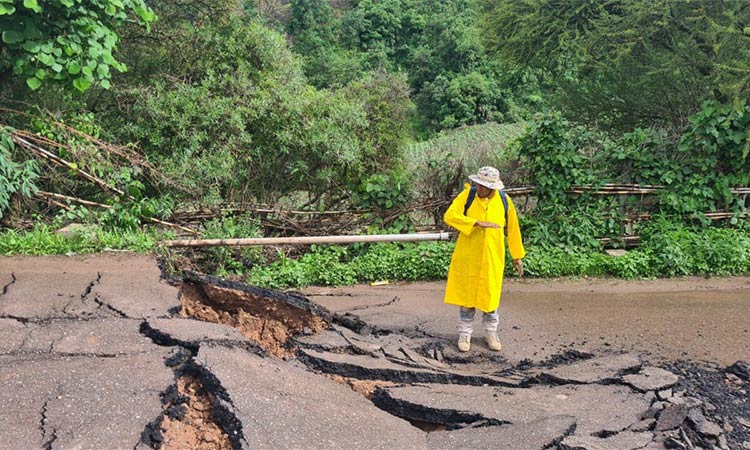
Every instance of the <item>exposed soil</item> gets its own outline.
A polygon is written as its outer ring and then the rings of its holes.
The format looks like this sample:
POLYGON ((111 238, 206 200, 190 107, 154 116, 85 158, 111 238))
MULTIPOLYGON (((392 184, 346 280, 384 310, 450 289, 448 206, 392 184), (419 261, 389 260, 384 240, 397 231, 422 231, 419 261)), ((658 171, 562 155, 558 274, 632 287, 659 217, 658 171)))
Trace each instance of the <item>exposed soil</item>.
POLYGON ((276 302, 271 299, 253 296, 239 290, 186 281, 181 288, 182 315, 200 320, 227 325, 239 329, 243 335, 252 340, 275 356, 288 357, 294 353, 285 346, 292 335, 303 332, 316 332, 324 329, 327 325, 324 319, 292 307, 282 302, 276 302))
POLYGON ((354 391, 364 396, 369 399, 371 399, 376 390, 379 388, 387 387, 396 385, 396 383, 383 380, 376 381, 368 380, 361 380, 354 378, 331 374, 324 374, 329 378, 339 383, 347 385, 354 391))
POLYGON ((231 450, 232 446, 227 433, 216 424, 213 415, 212 398, 197 378, 185 374, 177 380, 177 405, 171 402, 165 406, 165 414, 160 429, 163 439, 161 450, 231 450))

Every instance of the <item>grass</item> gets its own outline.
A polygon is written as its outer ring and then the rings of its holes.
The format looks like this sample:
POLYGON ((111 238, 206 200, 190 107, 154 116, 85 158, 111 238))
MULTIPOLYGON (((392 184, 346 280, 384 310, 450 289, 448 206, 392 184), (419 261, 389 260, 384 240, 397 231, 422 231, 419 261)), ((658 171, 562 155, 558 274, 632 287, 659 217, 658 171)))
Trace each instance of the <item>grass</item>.
POLYGON ((148 253, 156 248, 159 240, 168 238, 168 235, 158 231, 144 231, 140 230, 128 231, 105 231, 95 227, 82 230, 71 235, 65 235, 56 233, 54 228, 46 225, 39 225, 28 231, 8 230, 0 233, 0 255, 44 255, 67 254, 84 254, 95 253, 107 250, 127 250, 139 253, 148 253))

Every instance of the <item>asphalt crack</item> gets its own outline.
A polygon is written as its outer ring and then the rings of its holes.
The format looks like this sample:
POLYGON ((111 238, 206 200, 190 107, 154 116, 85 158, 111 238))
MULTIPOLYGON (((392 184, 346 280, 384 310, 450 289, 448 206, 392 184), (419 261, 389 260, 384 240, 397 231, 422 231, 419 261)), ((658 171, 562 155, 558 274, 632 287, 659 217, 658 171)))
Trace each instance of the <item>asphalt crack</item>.
POLYGON ((372 397, 373 404, 379 408, 395 416, 412 421, 412 420, 435 424, 440 424, 446 426, 448 430, 464 428, 470 426, 497 426, 511 424, 511 422, 498 420, 476 413, 444 408, 435 408, 425 405, 392 398, 385 389, 378 387, 375 391, 372 397))
POLYGON ((1 293, 0 291, 0 297, 4 296, 7 292, 11 285, 13 285, 17 280, 17 279, 14 273, 11 273, 11 281, 4 285, 2 291, 1 293))
POLYGON ((98 306, 98 310, 104 308, 109 311, 113 313, 120 318, 130 318, 126 313, 114 307, 100 298, 98 295, 95 295, 93 299, 98 306))
POLYGON ((30 323, 35 323, 34 320, 28 318, 12 315, 4 314, 0 314, 0 318, 3 319, 8 319, 17 321, 25 325, 25 324, 30 323))
MULTIPOLYGON (((117 317, 124 318, 129 318, 129 316, 124 312, 114 307, 108 303, 103 300, 99 295, 95 294, 92 299, 97 306, 97 309, 101 310, 103 308, 117 317)), ((97 276, 95 280, 88 284, 88 285, 81 296, 81 301, 84 305, 89 298, 95 286, 101 283, 102 274, 99 272, 97 272, 97 276)))
POLYGON ((101 280, 101 273, 97 271, 97 277, 93 281, 88 284, 84 291, 81 295, 81 299, 84 304, 92 291, 95 285, 99 284, 101 280))
POLYGON ((228 393, 207 367, 199 366, 190 354, 185 352, 180 352, 165 362, 175 372, 175 383, 160 395, 164 412, 148 424, 141 434, 141 443, 154 448, 178 448, 165 446, 170 439, 174 439, 172 425, 176 422, 181 422, 183 427, 191 427, 198 436, 206 434, 206 422, 211 429, 212 438, 197 438, 204 442, 208 440, 215 442, 215 449, 238 450, 248 447, 242 429, 242 424, 234 412, 235 408, 228 393), (198 421, 192 420, 197 413, 200 417, 198 421))
POLYGON ((375 308, 384 307, 391 305, 400 301, 400 297, 396 296, 388 302, 370 305, 362 305, 348 309, 344 310, 345 314, 347 312, 359 311, 375 308))
POLYGON ((88 298, 92 291, 95 285, 99 283, 101 279, 101 273, 97 272, 96 278, 86 285, 83 291, 78 298, 74 295, 70 295, 68 301, 62 309, 62 313, 64 317, 75 317, 78 315, 76 313, 70 311, 74 304, 79 304, 84 307, 87 303, 88 298))
MULTIPOLYGON (((210 400, 210 415, 201 418, 200 423, 209 422, 215 424, 223 433, 230 447, 215 447, 219 449, 228 448, 235 450, 247 448, 247 442, 242 431, 242 423, 233 411, 234 406, 229 395, 220 382, 207 368, 197 364, 194 359, 201 345, 224 345, 220 342, 215 340, 196 343, 185 342, 159 330, 152 328, 148 322, 144 320, 139 329, 140 333, 152 340, 156 345, 176 347, 177 351, 173 356, 165 360, 165 365, 171 368, 175 375, 175 383, 159 395, 165 411, 148 424, 141 434, 141 443, 154 448, 164 448, 165 432, 170 434, 169 427, 172 422, 183 420, 191 410, 190 400, 183 392, 182 380, 189 379, 197 386, 197 390, 205 392, 210 400)), ((252 342, 246 350, 264 354, 266 353, 252 342)), ((244 346, 233 342, 230 347, 244 346)), ((187 427, 194 427, 194 424, 183 424, 187 427)), ((224 436, 217 440, 224 442, 224 436)))
POLYGON ((151 340, 154 344, 165 347, 177 347, 189 351, 192 356, 197 356, 199 349, 201 345, 216 345, 229 348, 240 348, 263 357, 268 356, 268 352, 254 342, 250 341, 241 341, 218 339, 203 339, 199 341, 190 341, 177 338, 168 333, 157 329, 151 326, 146 319, 139 326, 139 332, 143 335, 151 340))
POLYGON ((52 445, 57 439, 57 431, 53 426, 50 434, 48 438, 47 424, 48 420, 47 415, 47 410, 49 399, 46 399, 44 403, 40 412, 40 429, 42 436, 43 446, 44 450, 52 450, 52 445))

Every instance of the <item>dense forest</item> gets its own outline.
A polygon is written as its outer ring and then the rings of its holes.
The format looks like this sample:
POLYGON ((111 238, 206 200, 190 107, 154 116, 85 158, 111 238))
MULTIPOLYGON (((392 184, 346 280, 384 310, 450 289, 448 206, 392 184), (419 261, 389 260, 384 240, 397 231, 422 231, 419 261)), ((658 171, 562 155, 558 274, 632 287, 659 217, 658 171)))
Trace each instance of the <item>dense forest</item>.
MULTIPOLYGON (((480 164, 498 167, 507 186, 522 206, 522 226, 530 251, 530 274, 647 276, 750 272, 750 237, 747 216, 750 169, 750 3, 741 0, 291 0, 147 2, 143 0, 0 0, 0 252, 67 252, 113 248, 148 249, 164 236, 228 237, 285 234, 404 232, 441 227, 442 210, 480 164), (603 246, 628 246, 638 241, 638 249, 615 260, 600 253, 603 246), (84 224, 70 236, 62 238, 54 231, 70 223, 84 224)), ((246 274, 252 282, 275 285, 336 284, 386 277, 411 279, 443 277, 451 246, 395 245, 316 248, 294 262, 283 252, 272 256, 260 250, 213 249, 201 256, 216 272, 246 274)))

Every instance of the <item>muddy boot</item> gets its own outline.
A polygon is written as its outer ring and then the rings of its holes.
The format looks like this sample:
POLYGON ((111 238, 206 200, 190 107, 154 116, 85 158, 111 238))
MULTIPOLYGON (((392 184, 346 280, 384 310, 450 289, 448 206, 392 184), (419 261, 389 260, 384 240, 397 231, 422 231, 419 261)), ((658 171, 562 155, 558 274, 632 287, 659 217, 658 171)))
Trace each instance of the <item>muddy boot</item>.
POLYGON ((460 335, 459 338, 458 343, 458 347, 459 351, 463 352, 467 352, 470 351, 471 344, 470 343, 471 336, 469 335, 460 335))
POLYGON ((501 343, 495 333, 487 333, 485 337, 485 341, 489 349, 493 351, 499 351, 503 348, 502 347, 501 343))

